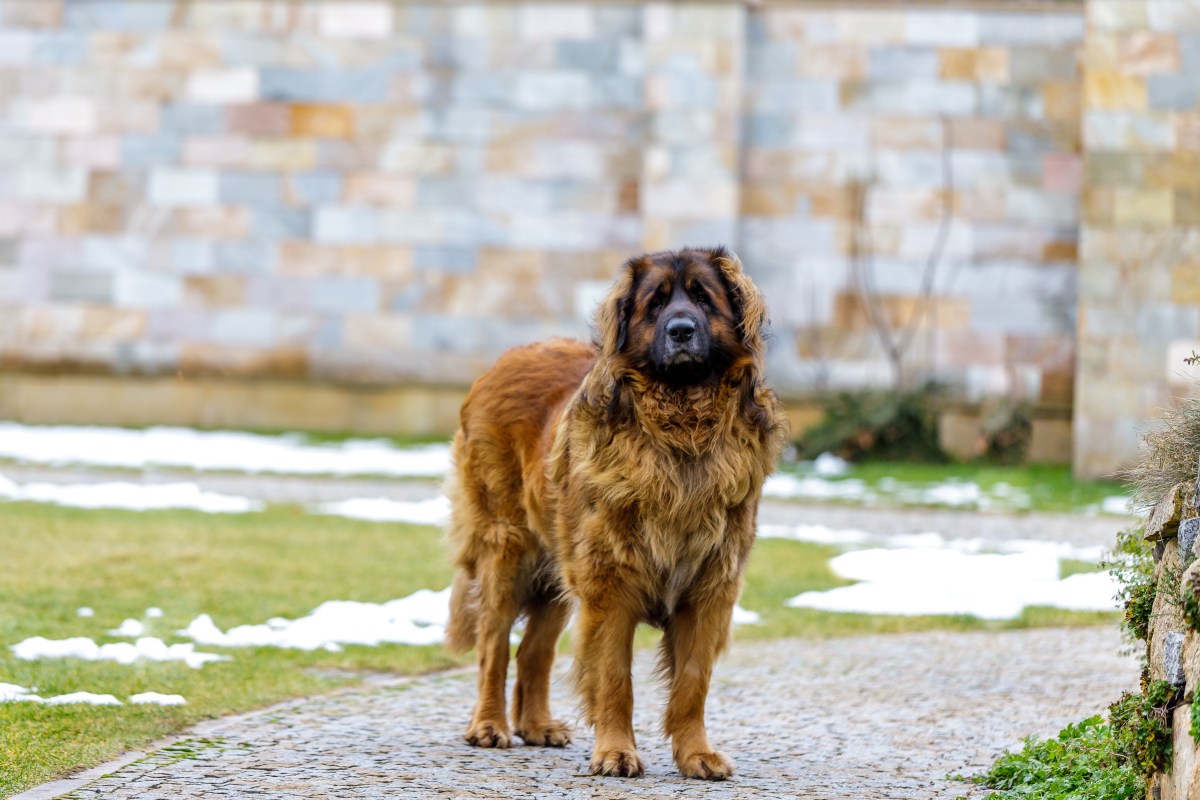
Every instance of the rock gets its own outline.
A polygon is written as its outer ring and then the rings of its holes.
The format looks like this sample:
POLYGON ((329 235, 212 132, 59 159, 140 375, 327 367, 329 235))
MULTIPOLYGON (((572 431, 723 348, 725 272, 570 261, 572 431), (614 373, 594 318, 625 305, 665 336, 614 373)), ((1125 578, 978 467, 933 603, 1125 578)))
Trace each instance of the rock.
MULTIPOLYGON (((1199 777, 1196 773, 1196 754, 1197 746, 1190 734, 1190 705, 1184 704, 1177 707, 1172 714, 1172 769, 1164 778, 1164 789, 1168 785, 1172 786, 1174 798, 1189 798, 1198 796, 1191 792, 1199 777)), ((1164 792, 1164 797, 1170 796, 1164 792)))
MULTIPOLYGON (((1182 636, 1186 628, 1182 615, 1182 605, 1179 598, 1181 576, 1183 570, 1176 539, 1166 540, 1163 556, 1156 568, 1157 591, 1150 617, 1147 645, 1147 662, 1151 680, 1171 680, 1166 671, 1168 642, 1172 633, 1182 636)), ((1176 645, 1175 664, 1179 662, 1179 645, 1176 645)))
POLYGON ((1181 516, 1184 495, 1191 487, 1187 484, 1180 483, 1170 489, 1153 509, 1147 524, 1145 537, 1147 541, 1159 541, 1175 537, 1181 516))
POLYGON ((1177 686, 1183 685, 1185 681, 1182 652, 1185 638, 1184 633, 1176 631, 1167 632, 1163 650, 1163 672, 1166 680, 1177 686))
POLYGON ((1177 535, 1182 562, 1186 565, 1190 565, 1195 557, 1193 548, 1200 531, 1200 517, 1193 517, 1180 522, 1177 531, 1177 535))

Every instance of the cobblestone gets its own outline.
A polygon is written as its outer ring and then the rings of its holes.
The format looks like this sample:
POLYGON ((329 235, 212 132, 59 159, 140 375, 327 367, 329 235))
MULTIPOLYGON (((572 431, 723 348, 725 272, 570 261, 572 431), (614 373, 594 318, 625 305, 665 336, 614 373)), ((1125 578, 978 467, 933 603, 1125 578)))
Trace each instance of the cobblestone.
MULTIPOLYGON (((715 785, 680 778, 671 762, 669 746, 657 731, 661 691, 651 677, 653 653, 640 652, 636 664, 637 702, 635 724, 648 775, 640 780, 603 779, 586 775, 592 734, 578 727, 576 741, 564 749, 476 750, 461 739, 473 700, 475 679, 470 671, 405 680, 294 702, 225 722, 201 736, 162 749, 61 796, 75 800, 126 798, 175 800, 269 796, 277 798, 675 798, 953 798, 982 796, 972 785, 947 778, 948 773, 976 774, 1027 735, 1050 735, 1069 722, 1100 711, 1122 691, 1136 685, 1137 663, 1119 655, 1119 635, 1109 628, 988 633, 941 632, 814 641, 738 642, 717 669, 707 715, 713 743, 733 756, 739 770, 733 780, 715 785)), ((572 708, 561 663, 553 689, 559 714, 572 708)))

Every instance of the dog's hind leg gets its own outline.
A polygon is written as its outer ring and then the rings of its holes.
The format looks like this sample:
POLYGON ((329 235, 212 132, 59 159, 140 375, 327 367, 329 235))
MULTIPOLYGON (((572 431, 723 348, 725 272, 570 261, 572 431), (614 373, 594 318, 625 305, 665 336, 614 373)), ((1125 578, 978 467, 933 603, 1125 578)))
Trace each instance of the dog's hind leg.
POLYGON ((527 608, 528 623, 517 653, 517 679, 513 697, 515 732, 528 745, 563 747, 570 742, 570 729, 567 724, 551 717, 549 701, 550 676, 556 649, 570 612, 570 603, 561 597, 535 599, 527 608))
POLYGON ((495 540, 477 562, 480 599, 477 623, 476 647, 478 654, 478 697, 471 724, 465 736, 470 744, 482 747, 510 747, 511 739, 506 710, 506 680, 510 649, 509 636, 519 608, 517 584, 522 561, 518 542, 507 540, 504 523, 496 523, 495 540))

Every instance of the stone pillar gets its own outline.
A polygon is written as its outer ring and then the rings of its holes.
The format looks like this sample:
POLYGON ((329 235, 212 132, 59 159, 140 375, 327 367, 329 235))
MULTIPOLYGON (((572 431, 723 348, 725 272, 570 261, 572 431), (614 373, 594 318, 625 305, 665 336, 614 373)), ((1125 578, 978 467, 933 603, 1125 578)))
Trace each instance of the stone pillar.
POLYGON ((1195 384, 1185 376, 1183 358, 1200 345, 1200 57, 1200 0, 1090 0, 1087 7, 1083 123, 1085 186, 1079 273, 1078 355, 1074 417, 1074 464, 1077 475, 1105 475, 1132 462, 1138 452, 1138 430, 1175 396, 1193 391, 1195 384))

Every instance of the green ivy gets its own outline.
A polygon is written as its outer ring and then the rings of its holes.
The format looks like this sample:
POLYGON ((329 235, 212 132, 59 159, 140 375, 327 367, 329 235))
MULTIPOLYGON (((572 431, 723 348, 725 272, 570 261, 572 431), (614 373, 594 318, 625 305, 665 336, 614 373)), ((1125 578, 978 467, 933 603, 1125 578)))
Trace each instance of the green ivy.
POLYGON ((796 445, 802 458, 812 458, 824 452, 831 452, 851 461, 876 459, 900 461, 943 462, 947 459, 938 442, 937 410, 941 403, 942 391, 933 384, 911 391, 875 391, 841 392, 824 399, 822 419, 814 426, 805 431, 796 445))

